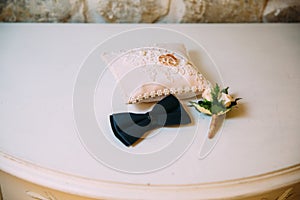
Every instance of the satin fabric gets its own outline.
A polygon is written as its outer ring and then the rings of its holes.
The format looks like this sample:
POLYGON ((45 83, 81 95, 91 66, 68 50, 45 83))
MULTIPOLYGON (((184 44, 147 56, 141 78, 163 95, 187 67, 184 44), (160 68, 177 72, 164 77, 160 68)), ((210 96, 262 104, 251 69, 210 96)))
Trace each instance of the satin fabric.
POLYGON ((159 128, 166 126, 182 125, 191 123, 191 120, 188 114, 175 96, 169 95, 160 101, 155 105, 151 111, 144 113, 129 113, 131 112, 118 113, 110 115, 110 123, 114 134, 124 145, 128 146, 132 145, 140 139, 145 137, 146 133, 154 129, 159 128))

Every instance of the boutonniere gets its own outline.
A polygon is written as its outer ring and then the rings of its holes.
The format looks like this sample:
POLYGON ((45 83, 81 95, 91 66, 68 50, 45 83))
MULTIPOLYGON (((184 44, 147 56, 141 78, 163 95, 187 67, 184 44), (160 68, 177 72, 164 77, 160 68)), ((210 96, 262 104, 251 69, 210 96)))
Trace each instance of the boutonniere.
POLYGON ((241 98, 234 98, 228 94, 228 91, 229 87, 226 88, 221 90, 218 84, 216 84, 215 87, 206 89, 202 94, 202 99, 197 102, 190 102, 189 106, 197 108, 196 109, 196 110, 207 115, 213 116, 212 117, 208 135, 209 139, 214 137, 216 133, 215 129, 218 117, 219 117, 230 111, 231 109, 237 105, 237 101, 241 99, 241 98))

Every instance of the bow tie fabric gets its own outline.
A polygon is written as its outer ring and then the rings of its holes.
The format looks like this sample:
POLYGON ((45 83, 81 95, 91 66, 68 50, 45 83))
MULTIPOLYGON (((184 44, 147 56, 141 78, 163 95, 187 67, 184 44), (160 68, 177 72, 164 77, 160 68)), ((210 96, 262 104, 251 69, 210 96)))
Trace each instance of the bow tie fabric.
POLYGON ((175 96, 171 95, 168 95, 154 106, 152 110, 146 113, 129 113, 131 112, 118 113, 110 115, 110 124, 115 136, 121 141, 124 145, 129 146, 133 145, 139 139, 144 137, 148 131, 166 126, 189 124, 191 120, 188 114, 175 96))

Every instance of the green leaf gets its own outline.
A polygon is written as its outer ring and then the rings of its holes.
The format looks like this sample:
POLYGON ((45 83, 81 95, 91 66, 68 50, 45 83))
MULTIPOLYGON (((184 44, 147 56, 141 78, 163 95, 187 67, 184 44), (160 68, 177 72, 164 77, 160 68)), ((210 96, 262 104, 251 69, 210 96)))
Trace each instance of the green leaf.
POLYGON ((198 101, 198 104, 202 107, 206 109, 210 110, 211 108, 212 103, 209 101, 205 100, 201 101, 202 100, 198 101))
POLYGON ((216 84, 216 86, 211 90, 212 102, 214 102, 218 101, 219 96, 220 92, 220 88, 218 84, 216 84))
POLYGON ((212 114, 216 114, 218 115, 220 113, 225 111, 226 109, 226 108, 222 102, 218 101, 214 102, 213 101, 211 108, 211 112, 212 114))
POLYGON ((192 103, 188 106, 195 107, 196 110, 202 113, 209 115, 211 115, 210 107, 210 103, 209 101, 205 102, 201 102, 203 101, 197 103, 195 102, 189 102, 192 103))
POLYGON ((236 98, 235 100, 231 102, 230 106, 228 107, 229 109, 232 108, 232 107, 237 105, 237 101, 243 99, 241 98, 236 98))
POLYGON ((221 96, 220 89, 219 85, 217 83, 216 86, 212 89, 211 94, 212 97, 211 108, 210 110, 212 114, 216 114, 217 116, 220 112, 224 112, 226 109, 226 108, 223 101, 219 101, 219 97, 221 96))
POLYGON ((228 93, 229 87, 227 87, 223 89, 222 88, 221 93, 229 94, 228 93))

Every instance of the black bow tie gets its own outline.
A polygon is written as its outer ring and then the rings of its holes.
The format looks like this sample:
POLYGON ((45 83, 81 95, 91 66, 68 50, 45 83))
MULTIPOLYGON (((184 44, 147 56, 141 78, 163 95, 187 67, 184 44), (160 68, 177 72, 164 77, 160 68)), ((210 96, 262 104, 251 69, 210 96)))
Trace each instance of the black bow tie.
POLYGON ((115 135, 124 145, 129 146, 134 144, 138 140, 147 132, 154 129, 166 126, 179 125, 184 124, 188 124, 192 121, 189 116, 182 106, 177 98, 173 95, 169 95, 160 101, 153 107, 152 111, 143 114, 129 113, 119 113, 110 115, 110 121, 112 129, 115 135))

